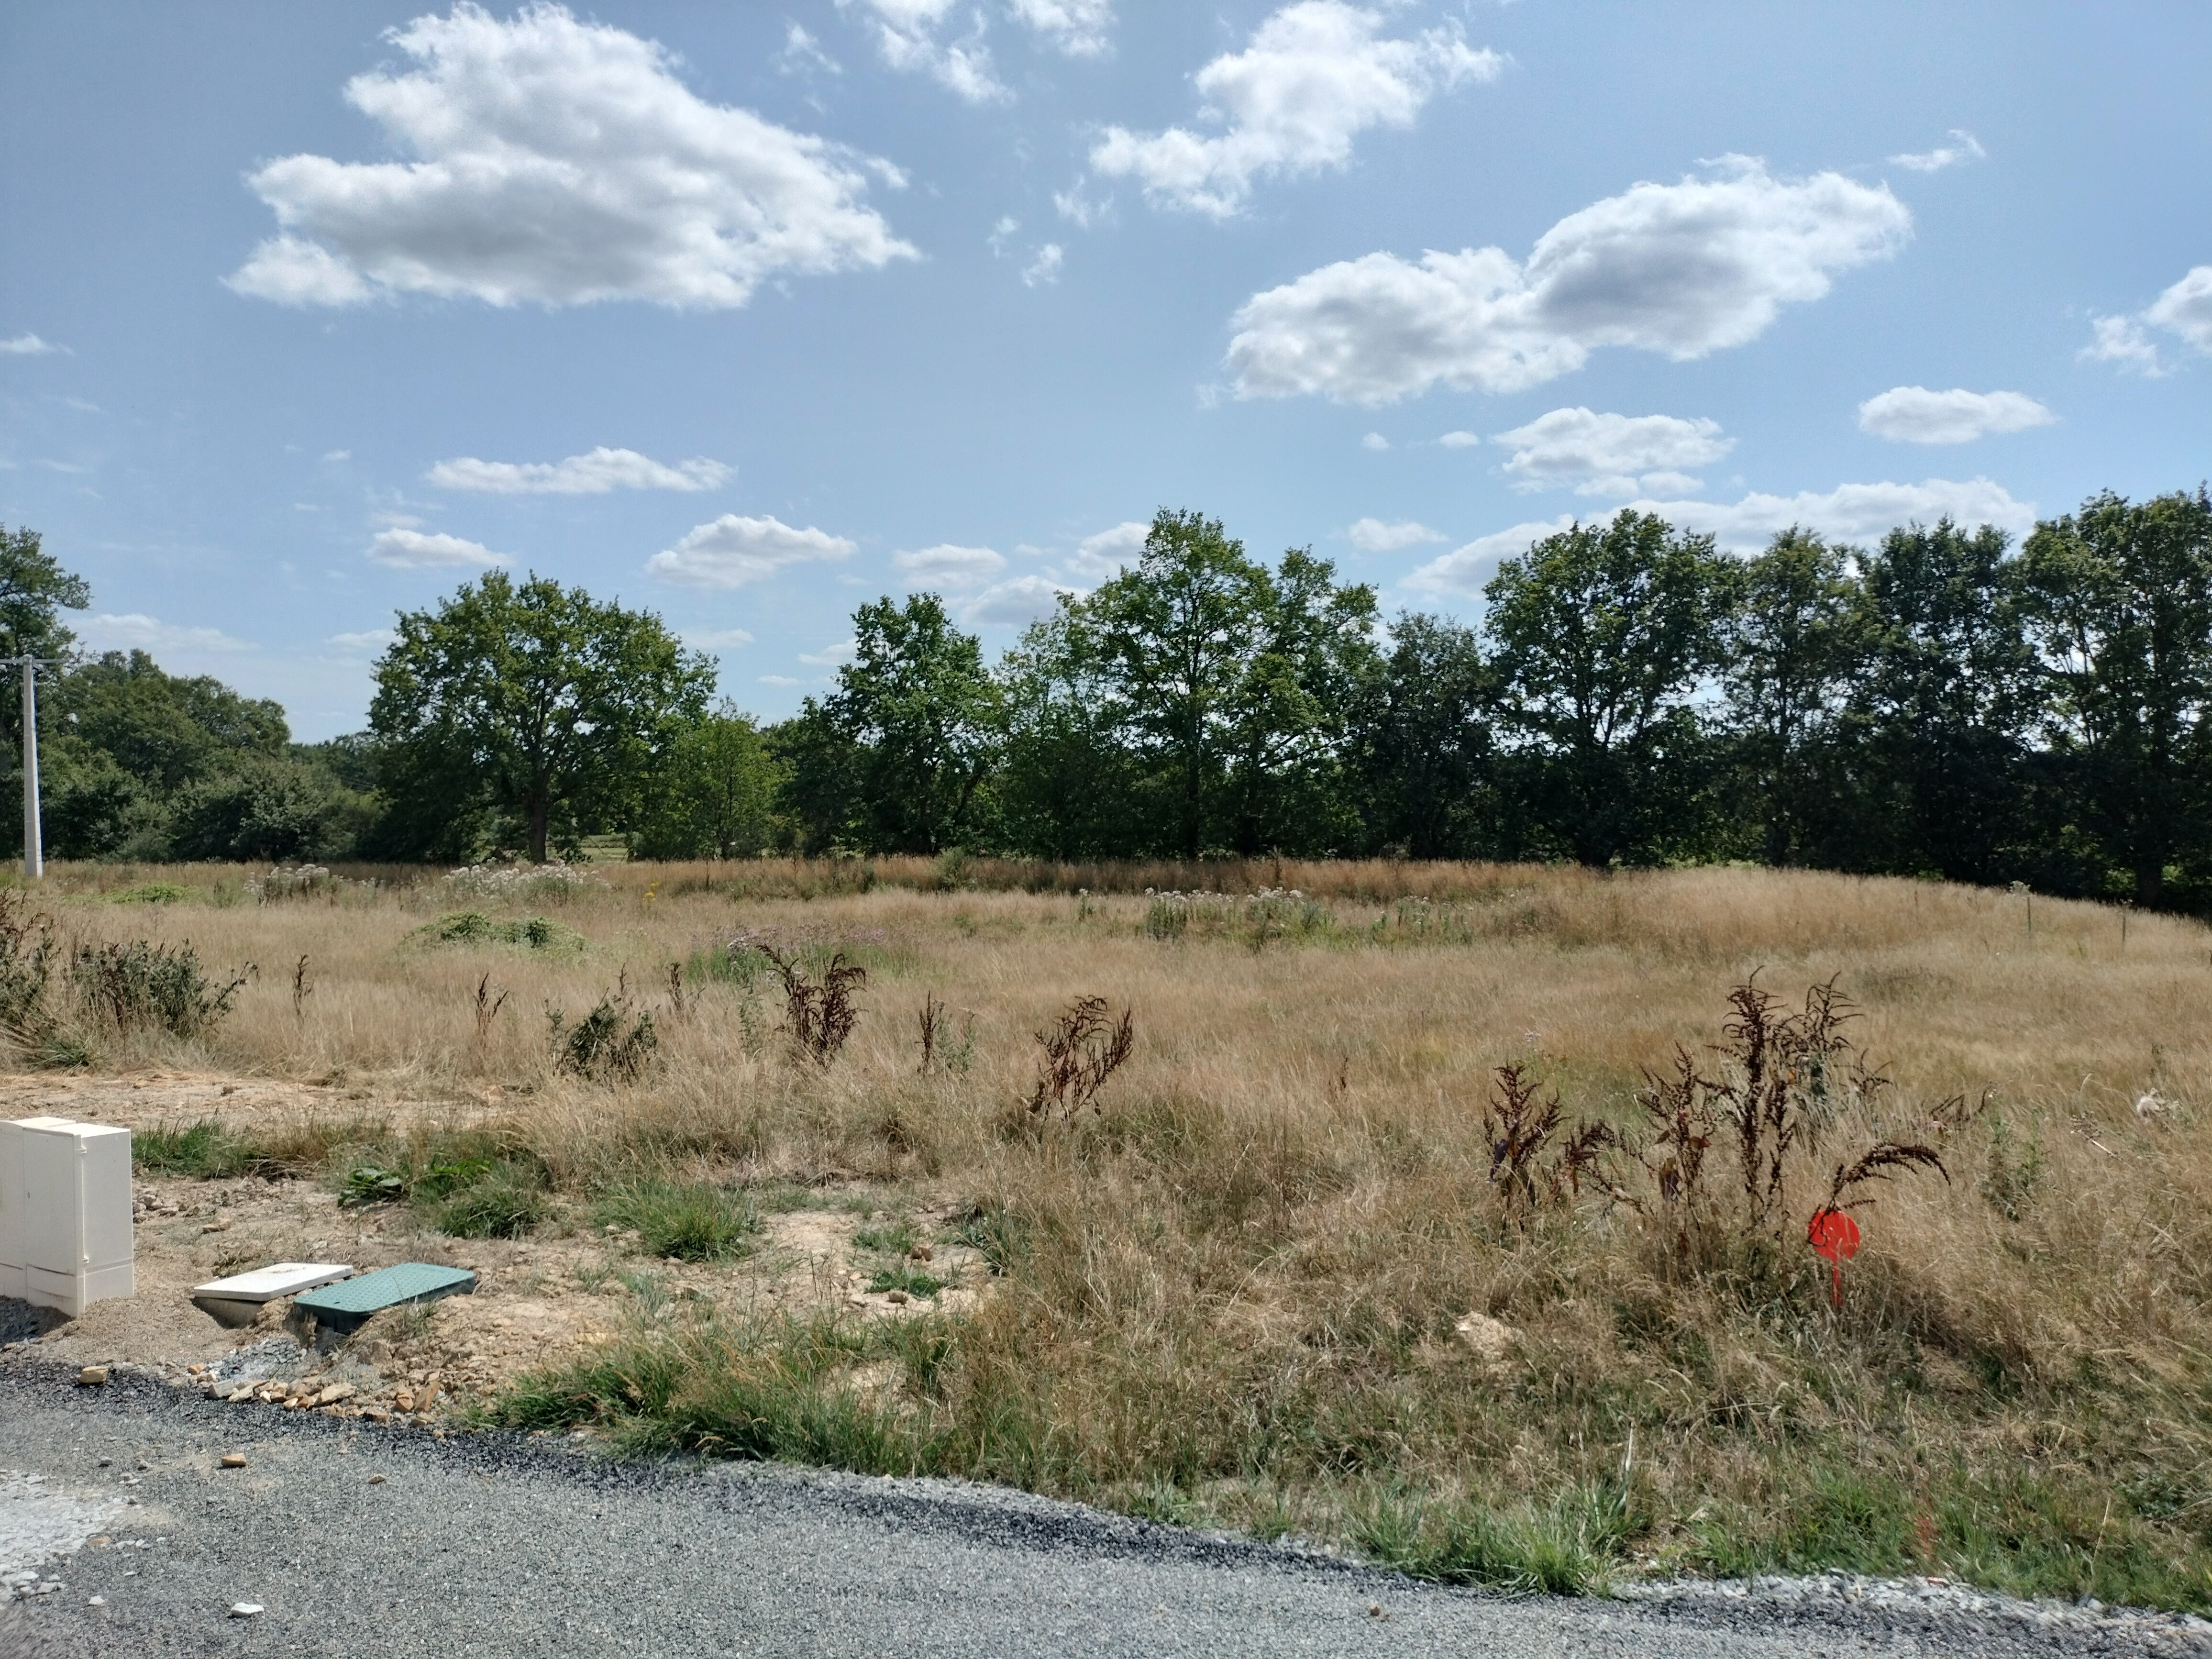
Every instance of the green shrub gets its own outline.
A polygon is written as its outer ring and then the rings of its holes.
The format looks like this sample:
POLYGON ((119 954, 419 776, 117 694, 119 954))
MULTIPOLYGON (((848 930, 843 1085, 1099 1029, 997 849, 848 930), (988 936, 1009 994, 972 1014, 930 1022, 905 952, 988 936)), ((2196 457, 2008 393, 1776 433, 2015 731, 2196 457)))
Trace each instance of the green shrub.
POLYGON ((608 994, 574 1027, 568 1027, 561 1011, 548 1009, 550 1034, 557 1070, 604 1082, 633 1080, 658 1052, 659 1038, 651 1012, 640 1012, 631 1017, 626 1000, 608 994))
POLYGON ((605 1192, 592 1213, 596 1223, 636 1231, 645 1249, 651 1254, 690 1261, 728 1260, 748 1253, 750 1236, 760 1229, 761 1220, 750 1198, 710 1184, 686 1184, 647 1178, 629 1182, 605 1192))
POLYGON ((181 1039, 203 1036, 230 1012, 235 995, 246 981, 243 974, 216 988, 190 943, 172 946, 142 941, 79 946, 70 966, 70 979, 95 1020, 124 1035, 139 1029, 159 1029, 181 1039))
POLYGON ((520 1237, 544 1217, 549 1205, 539 1173, 533 1166, 517 1161, 500 1162, 457 1189, 437 1207, 434 1216, 440 1231, 450 1236, 468 1238, 520 1237))
POLYGON ((471 909, 448 914, 422 930, 441 943, 503 943, 538 950, 580 950, 585 943, 581 934, 544 917, 495 918, 482 911, 471 909))

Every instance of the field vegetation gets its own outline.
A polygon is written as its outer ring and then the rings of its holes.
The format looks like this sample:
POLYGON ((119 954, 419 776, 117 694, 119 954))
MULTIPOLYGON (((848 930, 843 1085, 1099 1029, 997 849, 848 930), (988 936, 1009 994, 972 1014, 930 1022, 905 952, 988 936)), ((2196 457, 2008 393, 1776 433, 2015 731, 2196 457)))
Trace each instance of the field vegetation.
POLYGON ((2126 1602, 2212 1606, 2212 1360, 2204 1339, 2212 1250, 2212 933, 2191 920, 1944 883, 1729 867, 1638 872, 1413 861, 1061 866, 954 857, 471 869, 76 865, 8 902, 3 998, 15 1065, 338 1080, 326 1115, 170 1123, 138 1140, 149 1169, 232 1179, 289 1171, 481 1237, 623 1228, 685 1261, 742 1257, 769 1212, 854 1198, 887 1217, 860 1240, 910 1316, 863 1320, 836 1303, 778 1316, 699 1303, 530 1380, 489 1412, 514 1426, 595 1425, 626 1445, 1003 1481, 1159 1518, 1318 1539, 1437 1578, 1572 1589, 1636 1573, 1854 1567, 2126 1602), (959 1315, 933 1310, 951 1243, 990 1264, 983 1294, 959 1315), (1863 1242, 1833 1266, 1807 1239, 1825 1209, 1844 1209, 1863 1242), (953 1214, 939 1238, 897 1217, 953 1214))

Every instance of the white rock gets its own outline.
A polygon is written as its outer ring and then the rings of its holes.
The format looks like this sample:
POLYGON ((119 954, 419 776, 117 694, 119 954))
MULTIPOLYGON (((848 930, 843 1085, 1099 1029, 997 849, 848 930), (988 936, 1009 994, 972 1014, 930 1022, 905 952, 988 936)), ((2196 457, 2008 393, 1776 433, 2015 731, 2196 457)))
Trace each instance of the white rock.
POLYGON ((228 1616, 234 1618, 250 1618, 258 1616, 264 1611, 264 1604, 240 1601, 232 1604, 228 1610, 228 1616))

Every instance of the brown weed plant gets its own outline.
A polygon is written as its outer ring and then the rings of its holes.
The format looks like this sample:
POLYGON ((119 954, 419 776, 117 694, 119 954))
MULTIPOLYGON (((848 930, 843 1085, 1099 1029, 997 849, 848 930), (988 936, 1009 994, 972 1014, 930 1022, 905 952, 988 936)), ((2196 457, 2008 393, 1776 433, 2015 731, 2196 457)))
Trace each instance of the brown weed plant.
POLYGON ((794 1051, 817 1065, 826 1066, 843 1048, 857 1025, 859 1011, 851 1003, 851 991, 866 982, 866 969, 848 961, 842 950, 835 952, 818 979, 809 977, 795 951, 787 952, 769 943, 757 942, 750 947, 760 951, 780 972, 786 994, 786 1030, 794 1051))
POLYGON ((1111 1018, 1108 1002, 1103 996, 1087 995, 1078 998, 1050 1026, 1035 1034, 1042 1050, 1034 1085, 1024 1104, 1033 1119, 1055 1114, 1070 1121, 1088 1106, 1095 1107, 1097 1093, 1106 1081, 1130 1056, 1134 1048, 1133 1010, 1125 1009, 1117 1021, 1111 1018))

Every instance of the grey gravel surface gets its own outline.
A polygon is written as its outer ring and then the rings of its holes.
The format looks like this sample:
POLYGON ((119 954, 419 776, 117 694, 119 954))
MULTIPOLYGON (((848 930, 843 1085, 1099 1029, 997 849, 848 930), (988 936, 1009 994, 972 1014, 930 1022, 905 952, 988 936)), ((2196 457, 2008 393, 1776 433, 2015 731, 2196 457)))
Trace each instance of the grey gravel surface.
POLYGON ((2194 1632, 2174 1624, 2048 1628, 1947 1608, 1722 1596, 1678 1603, 1509 1597, 1430 1587, 1310 1555, 1139 1523, 1014 1493, 946 1482, 881 1480, 753 1466, 612 1463, 575 1441, 496 1436, 432 1438, 264 1407, 222 1406, 128 1373, 94 1389, 49 1365, 0 1357, 0 1503, 28 1486, 106 1520, 103 1538, 37 1565, 46 1593, 0 1603, 0 1655, 14 1659, 67 1655, 508 1656, 653 1656, 1340 1655, 1759 1659, 1866 1653, 2035 1655, 2199 1650, 2194 1632), (217 1467, 229 1451, 246 1455, 245 1469, 217 1467))

